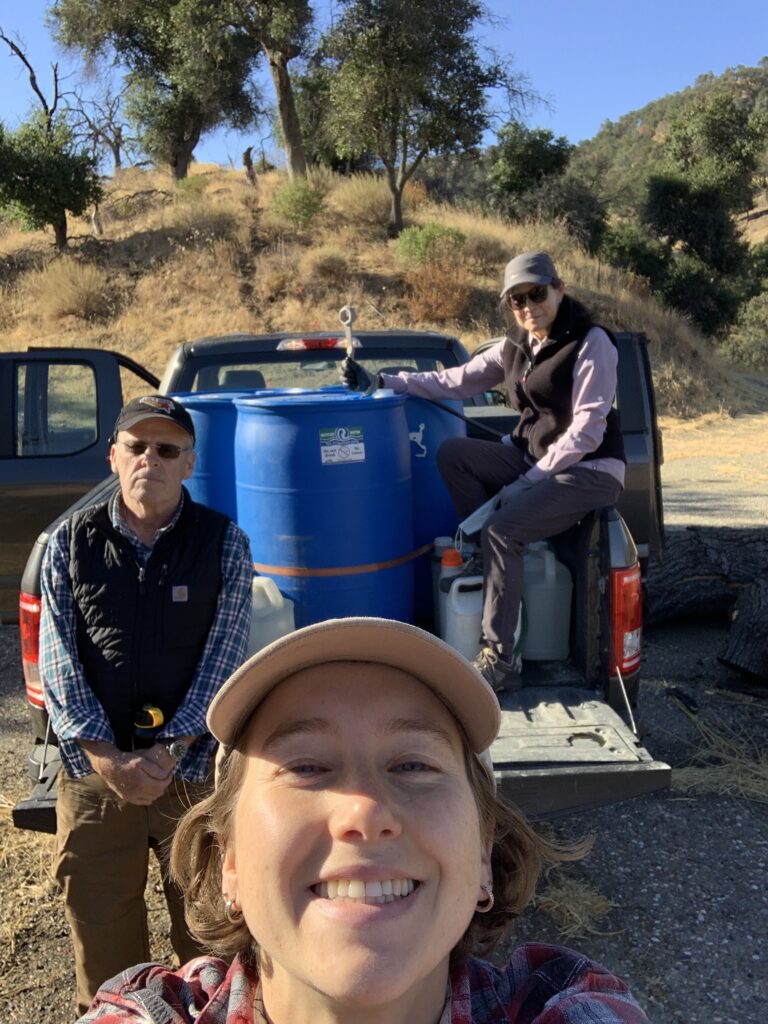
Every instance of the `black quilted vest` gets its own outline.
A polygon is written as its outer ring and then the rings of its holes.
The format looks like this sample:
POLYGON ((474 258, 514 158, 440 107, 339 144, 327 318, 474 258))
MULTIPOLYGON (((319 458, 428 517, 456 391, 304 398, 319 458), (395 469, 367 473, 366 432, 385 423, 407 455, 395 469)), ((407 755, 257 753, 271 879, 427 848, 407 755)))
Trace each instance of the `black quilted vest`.
MULTIPOLYGON (((511 330, 503 349, 505 379, 511 403, 520 413, 520 419, 512 434, 515 443, 537 462, 542 457, 554 441, 566 431, 573 419, 572 395, 573 373, 579 349, 587 333, 594 325, 586 309, 579 303, 566 295, 562 300, 547 343, 532 358, 528 342, 528 332, 521 329, 511 330)), ((613 407, 608 413, 605 433, 599 448, 581 457, 585 459, 612 458, 626 461, 617 410, 613 407)), ((610 331, 604 329, 615 346, 615 340, 610 331)))
POLYGON ((221 580, 221 554, 228 518, 191 500, 185 491, 183 508, 175 526, 157 541, 143 569, 131 544, 110 523, 108 503, 83 510, 72 516, 70 532, 70 572, 75 603, 77 649, 87 681, 105 711, 120 749, 129 750, 135 746, 133 722, 136 713, 146 702, 162 708, 165 723, 171 719, 189 687, 215 615, 221 580))

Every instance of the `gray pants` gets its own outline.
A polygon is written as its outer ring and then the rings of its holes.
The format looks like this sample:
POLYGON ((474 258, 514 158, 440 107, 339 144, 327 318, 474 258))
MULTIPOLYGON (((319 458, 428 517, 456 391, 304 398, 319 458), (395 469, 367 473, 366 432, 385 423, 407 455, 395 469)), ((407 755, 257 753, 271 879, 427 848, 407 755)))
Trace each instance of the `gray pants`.
MULTIPOLYGON (((512 655, 523 587, 523 550, 526 544, 560 534, 596 508, 614 505, 623 488, 609 473, 584 468, 571 468, 536 484, 513 499, 489 518, 481 533, 484 576, 484 590, 482 628, 484 639, 504 655, 512 655)), ((438 467, 461 520, 528 469, 521 450, 497 442, 458 437, 446 440, 440 447, 437 457, 438 467)))

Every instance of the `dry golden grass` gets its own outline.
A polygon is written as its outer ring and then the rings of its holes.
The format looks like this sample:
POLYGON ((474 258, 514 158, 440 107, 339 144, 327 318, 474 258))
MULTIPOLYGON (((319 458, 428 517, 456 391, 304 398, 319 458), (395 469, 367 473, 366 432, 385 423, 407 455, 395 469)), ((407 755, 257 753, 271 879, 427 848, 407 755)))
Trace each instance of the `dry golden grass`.
POLYGON ((387 183, 383 177, 367 174, 353 174, 347 178, 340 180, 329 194, 329 205, 338 215, 342 221, 355 225, 375 226, 385 230, 389 222, 391 209, 391 196, 387 183))
POLYGON ((53 847, 53 837, 14 829, 11 820, 10 813, 13 801, 0 794, 0 899, 6 911, 0 920, 0 948, 13 955, 16 947, 17 935, 29 926, 31 916, 55 909, 61 900, 56 885, 49 871, 53 847))
POLYGON ((618 906, 615 902, 606 897, 593 887, 558 870, 554 870, 550 873, 542 890, 534 898, 533 907, 541 910, 549 916, 565 939, 572 939, 589 935, 617 934, 614 932, 604 932, 600 923, 618 906))
POLYGON ((745 732, 722 726, 714 726, 698 714, 694 714, 680 702, 674 701, 696 726, 701 736, 701 745, 694 755, 690 766, 673 771, 671 788, 700 794, 709 793, 768 804, 768 751, 745 732))
POLYGON ((469 310, 472 299, 472 288, 467 278, 462 261, 452 263, 440 262, 414 267, 406 271, 405 276, 407 291, 405 302, 406 308, 411 318, 416 321, 429 321, 441 324, 454 322, 464 317, 469 310))
POLYGON ((336 289, 348 287, 350 282, 350 263, 347 257, 340 247, 336 245, 330 244, 308 250, 301 255, 298 265, 301 277, 305 284, 318 284, 323 287, 329 286, 336 289))
POLYGON ((243 171, 193 163, 190 183, 176 190, 167 172, 131 168, 121 171, 108 182, 101 212, 105 235, 95 243, 86 218, 72 222, 71 260, 90 274, 91 292, 81 289, 77 302, 60 304, 62 312, 43 316, 38 275, 54 265, 51 232, 22 233, 6 226, 0 234, 1 283, 0 308, 0 349, 23 348, 30 344, 89 345, 124 350, 159 374, 173 346, 189 338, 231 332, 338 328, 338 307, 351 302, 358 307, 359 329, 407 327, 439 330, 458 335, 469 349, 502 331, 496 301, 504 263, 514 252, 542 249, 551 252, 571 292, 588 303, 603 322, 617 330, 643 330, 648 337, 660 411, 677 416, 740 411, 754 406, 732 383, 738 376, 715 356, 711 345, 682 318, 659 305, 636 278, 605 267, 577 249, 561 225, 535 223, 510 225, 473 211, 430 202, 422 186, 408 183, 404 209, 408 224, 436 223, 460 229, 467 239, 459 282, 427 281, 408 288, 386 231, 391 200, 383 178, 363 175, 343 179, 326 171, 313 173, 311 184, 325 197, 325 206, 309 229, 297 230, 270 212, 274 194, 289 180, 282 170, 258 174, 255 188, 248 183, 243 171), (98 306, 106 283, 113 302, 98 306))
POLYGON ((52 261, 45 268, 27 274, 23 283, 23 297, 36 316, 44 319, 57 320, 70 316, 86 320, 105 320, 116 308, 116 296, 105 271, 98 266, 66 256, 52 261))

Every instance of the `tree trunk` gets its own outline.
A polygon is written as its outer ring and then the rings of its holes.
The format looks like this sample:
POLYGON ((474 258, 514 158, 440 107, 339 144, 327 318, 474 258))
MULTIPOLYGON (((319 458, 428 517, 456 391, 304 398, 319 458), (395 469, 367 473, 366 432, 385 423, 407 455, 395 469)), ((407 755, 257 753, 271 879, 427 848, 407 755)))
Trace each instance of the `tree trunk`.
POLYGON ((392 192, 391 219, 389 230, 390 237, 397 238, 403 229, 402 190, 396 187, 392 192))
POLYGON ((756 579, 756 580, 740 594, 733 611, 732 624, 724 653, 717 659, 723 664, 768 682, 768 578, 756 579))
POLYGON ((67 248, 68 240, 67 221, 66 212, 62 210, 58 215, 52 225, 54 230, 55 243, 56 249, 60 252, 67 248))
POLYGON ((172 155, 170 165, 173 181, 177 182, 186 178, 192 161, 194 149, 197 141, 192 142, 185 140, 176 142, 172 155))
POLYGON ((718 658, 723 664, 762 679, 768 679, 768 530, 694 527, 683 530, 667 530, 663 561, 650 565, 646 591, 646 624, 652 624, 675 619, 731 618, 732 623, 724 653, 718 658))
POLYGON ((289 177, 306 177, 307 170, 304 146, 290 78, 287 66, 287 58, 282 54, 271 51, 264 46, 277 99, 278 111, 285 150, 289 177))
POLYGON ((390 223, 388 227, 388 235, 392 238, 397 238, 403 228, 402 197, 404 185, 399 183, 397 174, 394 166, 384 161, 387 180, 391 196, 391 204, 390 223))

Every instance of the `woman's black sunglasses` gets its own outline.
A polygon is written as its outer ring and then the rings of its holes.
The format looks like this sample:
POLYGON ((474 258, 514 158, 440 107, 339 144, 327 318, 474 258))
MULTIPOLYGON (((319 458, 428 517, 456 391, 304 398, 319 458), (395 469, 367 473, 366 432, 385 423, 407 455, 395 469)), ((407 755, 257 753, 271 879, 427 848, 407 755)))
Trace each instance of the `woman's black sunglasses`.
POLYGON ((527 303, 540 304, 547 299, 549 285, 536 285, 525 292, 516 294, 509 294, 508 298, 509 304, 518 309, 522 309, 527 303))

